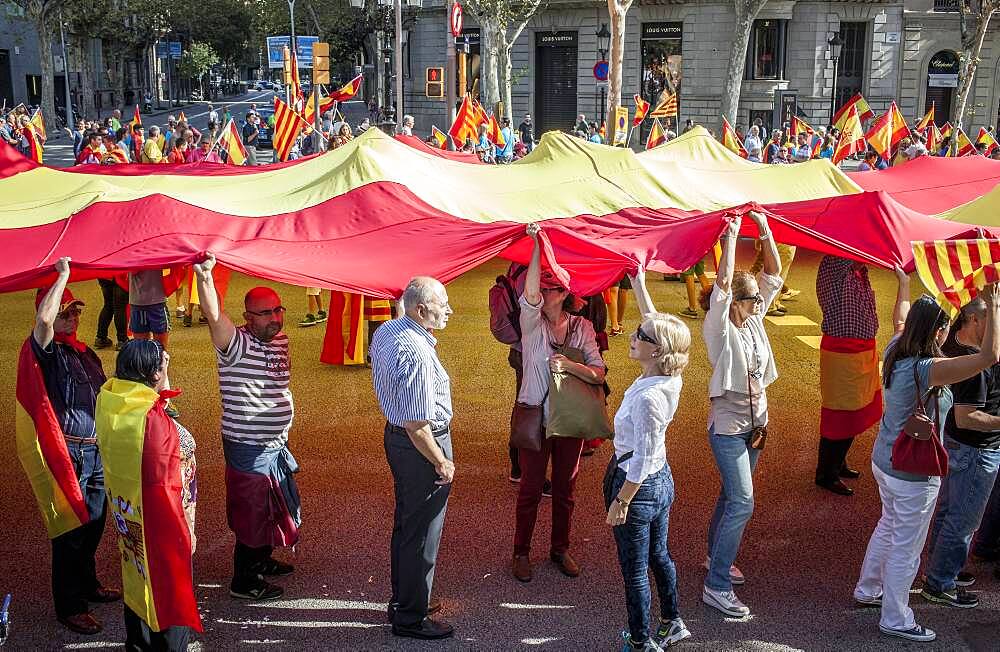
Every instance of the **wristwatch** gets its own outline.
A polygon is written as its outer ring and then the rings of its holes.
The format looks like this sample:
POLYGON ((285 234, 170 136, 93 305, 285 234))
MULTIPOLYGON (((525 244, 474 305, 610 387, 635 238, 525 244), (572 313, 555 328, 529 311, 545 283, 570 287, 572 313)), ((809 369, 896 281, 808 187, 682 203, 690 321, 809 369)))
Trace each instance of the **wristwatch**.
POLYGON ((622 506, 626 508, 629 506, 629 502, 627 501, 622 500, 621 498, 616 496, 614 499, 614 502, 618 503, 622 506))

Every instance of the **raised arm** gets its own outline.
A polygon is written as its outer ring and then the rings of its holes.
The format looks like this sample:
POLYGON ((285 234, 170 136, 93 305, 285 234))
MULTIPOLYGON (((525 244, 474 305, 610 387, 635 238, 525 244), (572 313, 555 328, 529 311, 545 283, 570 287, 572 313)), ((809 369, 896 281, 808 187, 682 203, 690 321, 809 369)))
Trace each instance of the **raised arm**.
POLYGON ((980 294, 987 306, 985 334, 979 353, 951 358, 938 358, 932 362, 929 374, 929 382, 931 386, 943 386, 964 380, 996 363, 1000 357, 1000 316, 998 316, 997 291, 996 283, 985 287, 980 294))
POLYGON ((635 275, 628 275, 630 280, 640 313, 643 317, 657 312, 645 283, 645 274, 643 269, 639 268, 635 275))
POLYGON ((531 258, 526 272, 525 281, 525 285, 523 294, 526 300, 532 305, 537 305, 542 301, 540 287, 541 265, 541 248, 538 236, 541 228, 535 223, 529 223, 526 228, 527 235, 533 239, 533 248, 531 258))
POLYGON ((722 237, 723 250, 719 265, 715 284, 719 289, 728 294, 730 290, 735 264, 735 252, 737 241, 741 226, 742 220, 741 216, 735 216, 730 222, 725 232, 722 237))
POLYGON ((897 294, 892 317, 894 333, 898 334, 902 332, 904 328, 906 319, 910 309, 910 293, 909 276, 897 265, 894 270, 898 283, 897 294))
POLYGON ((50 344, 54 337, 54 330, 53 326, 58 314, 62 296, 68 282, 70 274, 70 257, 61 257, 54 266, 59 275, 37 308, 33 336, 36 342, 44 349, 50 344))
POLYGON ((204 261, 193 266, 195 274, 201 310, 203 315, 207 318, 213 343, 216 348, 223 351, 227 349, 232 341, 235 334, 235 327, 232 321, 221 309, 212 274, 212 270, 216 264, 216 260, 213 254, 208 252, 204 261))
POLYGON ((766 215, 755 211, 750 211, 749 215, 758 227, 760 244, 763 251, 763 273, 774 276, 781 274, 781 265, 776 244, 773 239, 766 215))

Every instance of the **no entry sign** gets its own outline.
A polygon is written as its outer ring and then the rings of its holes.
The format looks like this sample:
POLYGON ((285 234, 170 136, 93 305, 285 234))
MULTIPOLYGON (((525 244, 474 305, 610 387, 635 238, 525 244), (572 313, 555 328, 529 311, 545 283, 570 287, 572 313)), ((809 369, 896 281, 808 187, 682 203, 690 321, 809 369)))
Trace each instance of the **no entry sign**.
POLYGON ((463 22, 463 10, 461 5, 456 1, 452 6, 450 17, 450 24, 451 32, 454 37, 460 36, 462 32, 463 22))

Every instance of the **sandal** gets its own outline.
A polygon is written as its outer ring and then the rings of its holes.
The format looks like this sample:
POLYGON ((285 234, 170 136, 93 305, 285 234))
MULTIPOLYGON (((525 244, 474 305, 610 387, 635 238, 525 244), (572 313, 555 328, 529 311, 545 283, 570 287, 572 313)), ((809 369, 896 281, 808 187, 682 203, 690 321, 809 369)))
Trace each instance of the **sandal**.
POLYGON ((611 330, 609 334, 611 337, 622 335, 623 331, 622 327, 619 326, 612 329, 611 330))

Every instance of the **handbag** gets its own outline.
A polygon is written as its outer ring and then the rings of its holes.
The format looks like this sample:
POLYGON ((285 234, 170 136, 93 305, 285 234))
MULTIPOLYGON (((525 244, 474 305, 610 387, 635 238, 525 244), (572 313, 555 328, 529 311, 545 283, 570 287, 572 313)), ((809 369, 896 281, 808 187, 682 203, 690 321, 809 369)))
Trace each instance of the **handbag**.
MULTIPOLYGON (((753 398, 752 395, 752 386, 749 357, 746 357, 747 365, 748 397, 750 405, 750 412, 751 428, 749 444, 752 449, 761 450, 765 448, 767 437, 767 425, 756 426, 755 422, 753 398)), ((757 358, 756 341, 752 339, 754 347, 754 357, 757 358)))
MULTIPOLYGON (((586 382, 567 372, 551 372, 550 385, 549 413, 546 425, 546 438, 559 437, 589 439, 609 439, 613 437, 613 431, 608 414, 605 391, 603 385, 596 385, 586 382)), ((567 345, 570 335, 568 331, 565 343, 554 347, 554 352, 580 364, 584 364, 584 357, 581 349, 567 345)), ((574 316, 574 327, 579 318, 574 316)))
POLYGON ((928 391, 928 396, 933 395, 934 405, 934 418, 928 415, 924 401, 921 395, 916 363, 914 361, 914 382, 916 390, 916 399, 913 413, 904 424, 892 448, 891 461, 893 469, 903 472, 929 476, 945 476, 948 471, 948 454, 938 434, 937 422, 939 406, 937 388, 928 391))
POLYGON ((537 452, 541 450, 545 398, 549 395, 547 390, 540 405, 532 405, 518 401, 514 405, 511 416, 510 439, 510 445, 516 448, 537 452))

